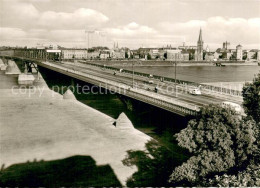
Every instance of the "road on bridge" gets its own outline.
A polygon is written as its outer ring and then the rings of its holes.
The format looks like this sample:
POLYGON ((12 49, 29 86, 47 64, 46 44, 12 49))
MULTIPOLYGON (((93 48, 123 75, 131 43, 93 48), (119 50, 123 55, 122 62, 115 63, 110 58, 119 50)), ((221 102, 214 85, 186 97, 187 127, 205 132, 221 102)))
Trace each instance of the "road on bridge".
MULTIPOLYGON (((134 87, 147 90, 154 92, 155 87, 157 87, 160 94, 193 104, 199 106, 201 106, 213 103, 216 104, 221 104, 221 102, 226 101, 234 102, 240 104, 241 104, 241 100, 239 101, 235 98, 231 96, 222 95, 210 95, 206 94, 198 95, 192 95, 187 92, 192 88, 186 86, 180 85, 175 86, 175 84, 167 82, 162 82, 158 80, 146 78, 140 76, 134 75, 134 87), (149 84, 148 80, 153 80, 153 83, 149 84), (177 87, 177 92, 175 91, 177 87)), ((133 82, 132 75, 124 73, 116 72, 116 75, 114 75, 114 71, 107 69, 80 63, 64 62, 59 65, 64 67, 70 69, 97 76, 109 80, 114 81, 132 86, 133 82)))

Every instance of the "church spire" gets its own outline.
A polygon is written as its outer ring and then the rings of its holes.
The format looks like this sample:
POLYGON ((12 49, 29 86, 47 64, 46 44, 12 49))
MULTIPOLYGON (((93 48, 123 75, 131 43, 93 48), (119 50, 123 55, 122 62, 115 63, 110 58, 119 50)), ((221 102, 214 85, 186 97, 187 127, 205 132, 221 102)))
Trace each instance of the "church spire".
POLYGON ((200 27, 200 30, 198 42, 202 42, 202 31, 200 27))

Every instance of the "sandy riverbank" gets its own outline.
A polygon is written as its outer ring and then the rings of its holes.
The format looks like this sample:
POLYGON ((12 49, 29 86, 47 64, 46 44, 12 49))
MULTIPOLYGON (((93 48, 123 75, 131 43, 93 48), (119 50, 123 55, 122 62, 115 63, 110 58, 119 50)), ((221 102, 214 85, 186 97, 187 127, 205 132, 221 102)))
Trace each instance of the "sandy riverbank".
POLYGON ((145 145, 151 138, 138 130, 134 129, 130 121, 123 120, 123 123, 117 123, 116 128, 113 124, 116 120, 108 116, 75 100, 67 100, 61 95, 52 91, 46 87, 44 80, 37 86, 44 86, 37 90, 27 89, 21 90, 18 88, 12 89, 13 86, 17 86, 17 76, 5 75, 1 70, 0 75, 0 93, 1 97, 0 102, 1 109, 0 110, 1 117, 0 122, 0 147, 1 149, 0 162, 1 167, 7 168, 11 165, 28 161, 50 161, 78 155, 85 156, 90 156, 94 160, 96 165, 109 165, 117 178, 122 185, 125 185, 126 179, 138 169, 129 167, 123 165, 122 161, 125 157, 127 150, 143 150, 145 145))

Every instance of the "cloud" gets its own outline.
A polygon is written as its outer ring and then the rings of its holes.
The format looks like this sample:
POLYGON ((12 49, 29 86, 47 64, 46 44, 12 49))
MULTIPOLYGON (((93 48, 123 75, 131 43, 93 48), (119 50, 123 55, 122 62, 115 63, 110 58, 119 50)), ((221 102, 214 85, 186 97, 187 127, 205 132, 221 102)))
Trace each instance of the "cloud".
POLYGON ((86 29, 87 26, 93 26, 91 27, 97 26, 108 21, 109 19, 108 17, 101 13, 95 10, 90 9, 80 8, 71 13, 61 12, 47 11, 42 13, 37 24, 41 27, 45 28, 66 29, 86 29))
POLYGON ((0 27, 0 39, 3 40, 17 40, 17 39, 26 37, 26 31, 25 33, 22 29, 16 28, 10 28, 4 27, 0 27))
POLYGON ((110 36, 111 34, 111 38, 112 37, 120 38, 125 37, 127 38, 132 37, 136 38, 141 37, 147 37, 156 34, 157 32, 156 30, 150 27, 144 25, 140 25, 134 22, 132 22, 126 25, 122 26, 121 26, 114 28, 109 28, 105 29, 110 36))
POLYGON ((39 17, 40 15, 37 9, 31 4, 20 2, 16 2, 12 3, 4 1, 5 2, 1 2, 1 10, 0 14, 1 18, 1 26, 4 27, 13 27, 26 28, 35 23, 39 17))
POLYGON ((80 29, 84 30, 87 27, 98 27, 105 23, 109 21, 109 18, 101 12, 91 9, 83 8, 79 8, 71 12, 64 12, 46 11, 40 12, 31 2, 9 1, 3 1, 1 4, 1 10, 0 14, 2 23, 1 24, 2 27, 18 27, 24 29, 38 28, 51 29, 80 29))

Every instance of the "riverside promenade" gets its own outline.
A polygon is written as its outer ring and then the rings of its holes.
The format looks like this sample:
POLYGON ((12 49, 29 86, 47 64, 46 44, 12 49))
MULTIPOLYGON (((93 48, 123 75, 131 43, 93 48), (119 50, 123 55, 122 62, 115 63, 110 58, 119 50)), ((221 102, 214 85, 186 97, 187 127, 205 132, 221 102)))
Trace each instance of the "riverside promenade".
MULTIPOLYGON (((6 75, 4 71, 0 71, 0 161, 1 171, 15 164, 37 161, 49 161, 67 158, 73 156, 90 156, 94 160, 96 165, 109 165, 117 178, 122 185, 126 185, 126 181, 138 168, 124 166, 122 162, 126 155, 128 150, 145 150, 145 144, 152 139, 145 134, 135 129, 129 119, 122 113, 118 119, 114 119, 104 114, 77 101, 74 96, 70 91, 66 92, 63 96, 49 89, 40 75, 34 82, 34 87, 28 88, 18 86, 18 75, 6 75)), ((95 186, 95 184, 91 184, 87 186, 95 186)))

